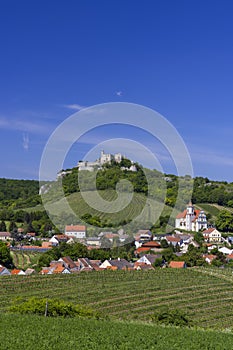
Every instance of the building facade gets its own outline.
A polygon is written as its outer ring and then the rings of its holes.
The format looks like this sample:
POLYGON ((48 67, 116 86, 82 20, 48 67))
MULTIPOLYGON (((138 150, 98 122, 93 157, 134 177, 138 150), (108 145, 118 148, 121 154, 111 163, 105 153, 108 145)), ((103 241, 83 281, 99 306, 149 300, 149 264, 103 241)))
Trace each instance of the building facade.
POLYGON ((175 226, 177 229, 181 229, 189 231, 195 231, 197 232, 201 230, 206 230, 208 226, 208 222, 207 221, 206 216, 203 210, 199 210, 195 209, 191 202, 190 202, 185 210, 177 215, 176 219, 175 226))

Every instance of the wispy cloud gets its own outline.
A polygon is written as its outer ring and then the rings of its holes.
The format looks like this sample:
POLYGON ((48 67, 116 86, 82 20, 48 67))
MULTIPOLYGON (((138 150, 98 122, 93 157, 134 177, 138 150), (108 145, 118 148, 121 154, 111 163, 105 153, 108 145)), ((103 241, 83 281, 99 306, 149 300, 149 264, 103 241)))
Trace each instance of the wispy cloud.
POLYGON ((79 111, 80 110, 86 108, 86 107, 79 104, 66 104, 64 105, 63 106, 63 107, 73 110, 79 111))
POLYGON ((120 91, 116 91, 115 94, 119 97, 120 97, 124 94, 123 93, 120 89, 120 91))
POLYGON ((27 134, 23 134, 23 148, 27 151, 29 148, 29 135, 27 134))
POLYGON ((20 120, 11 118, 7 119, 4 117, 0 117, 0 129, 11 130, 36 133, 45 134, 47 134, 49 130, 49 126, 46 124, 41 123, 41 121, 33 122, 28 120, 22 119, 20 120))

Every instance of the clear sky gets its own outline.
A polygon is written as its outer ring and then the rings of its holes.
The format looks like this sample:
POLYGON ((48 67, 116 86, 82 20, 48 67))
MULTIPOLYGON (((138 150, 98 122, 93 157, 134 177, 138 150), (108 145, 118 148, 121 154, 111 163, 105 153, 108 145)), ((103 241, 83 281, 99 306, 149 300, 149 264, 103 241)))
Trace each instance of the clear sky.
MULTIPOLYGON (((233 126, 233 2, 229 0, 152 0, 144 1, 122 0, 115 1, 103 0, 36 1, 27 0, 1 1, 0 14, 0 120, 1 170, 0 177, 37 179, 42 152, 49 137, 56 127, 79 108, 107 102, 127 102, 139 104, 156 110, 173 124, 184 140, 190 153, 195 175, 233 182, 233 148, 232 144, 233 126)), ((73 147, 64 165, 70 167, 76 164, 92 146, 110 137, 128 137, 126 128, 120 127, 114 131, 103 127, 92 132, 78 147, 73 147)), ((174 170, 167 160, 163 165, 164 172, 169 172, 174 170)), ((144 144, 146 137, 143 133, 137 135, 137 141, 144 144)), ((111 151, 106 145, 106 152, 111 151)), ((159 157, 160 148, 156 149, 159 157)))

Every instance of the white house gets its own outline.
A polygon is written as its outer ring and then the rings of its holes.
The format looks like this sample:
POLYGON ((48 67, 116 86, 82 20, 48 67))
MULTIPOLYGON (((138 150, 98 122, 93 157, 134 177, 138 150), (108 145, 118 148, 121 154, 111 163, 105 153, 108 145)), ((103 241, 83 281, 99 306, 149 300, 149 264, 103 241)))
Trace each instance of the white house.
POLYGON ((0 232, 0 240, 3 241, 12 240, 11 233, 9 232, 0 232))
POLYGON ((194 231, 198 232, 200 230, 207 229, 208 224, 207 221, 206 216, 203 210, 199 210, 195 209, 191 202, 190 202, 185 210, 177 215, 175 225, 176 228, 185 230, 190 231, 194 231))
POLYGON ((82 239, 86 237, 86 226, 84 225, 66 225, 65 230, 65 235, 74 237, 80 239, 82 239))
POLYGON ((209 243, 216 242, 221 242, 221 233, 215 228, 209 228, 205 230, 202 233, 204 238, 206 242, 211 242, 209 243))
POLYGON ((2 276, 7 275, 7 276, 11 275, 10 271, 5 267, 1 265, 0 266, 0 276, 2 276))

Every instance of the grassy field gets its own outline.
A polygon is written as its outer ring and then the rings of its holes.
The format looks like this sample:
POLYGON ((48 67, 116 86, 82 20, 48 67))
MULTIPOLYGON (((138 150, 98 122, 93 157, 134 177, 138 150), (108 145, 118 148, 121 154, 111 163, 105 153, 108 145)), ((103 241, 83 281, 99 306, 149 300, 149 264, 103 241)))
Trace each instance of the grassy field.
POLYGON ((216 329, 233 328, 233 280, 232 273, 219 270, 203 269, 188 269, 184 270, 166 269, 158 269, 154 271, 131 271, 125 272, 110 271, 83 273, 75 275, 17 276, 1 277, 0 282, 1 293, 0 306, 0 312, 6 312, 12 300, 18 297, 26 299, 32 296, 58 298, 88 306, 104 315, 108 315, 112 320, 137 320, 149 322, 154 313, 166 307, 170 309, 178 309, 187 314, 192 323, 201 327, 207 328, 211 327, 216 329))
POLYGON ((10 350, 14 349, 21 350, 58 350, 62 349, 77 350, 151 350, 155 349, 160 350, 228 350, 232 349, 233 334, 219 331, 203 331, 199 329, 194 329, 170 327, 166 327, 150 324, 145 324, 141 322, 127 322, 105 321, 86 319, 74 319, 48 318, 35 316, 3 315, 0 314, 0 350, 10 350))

